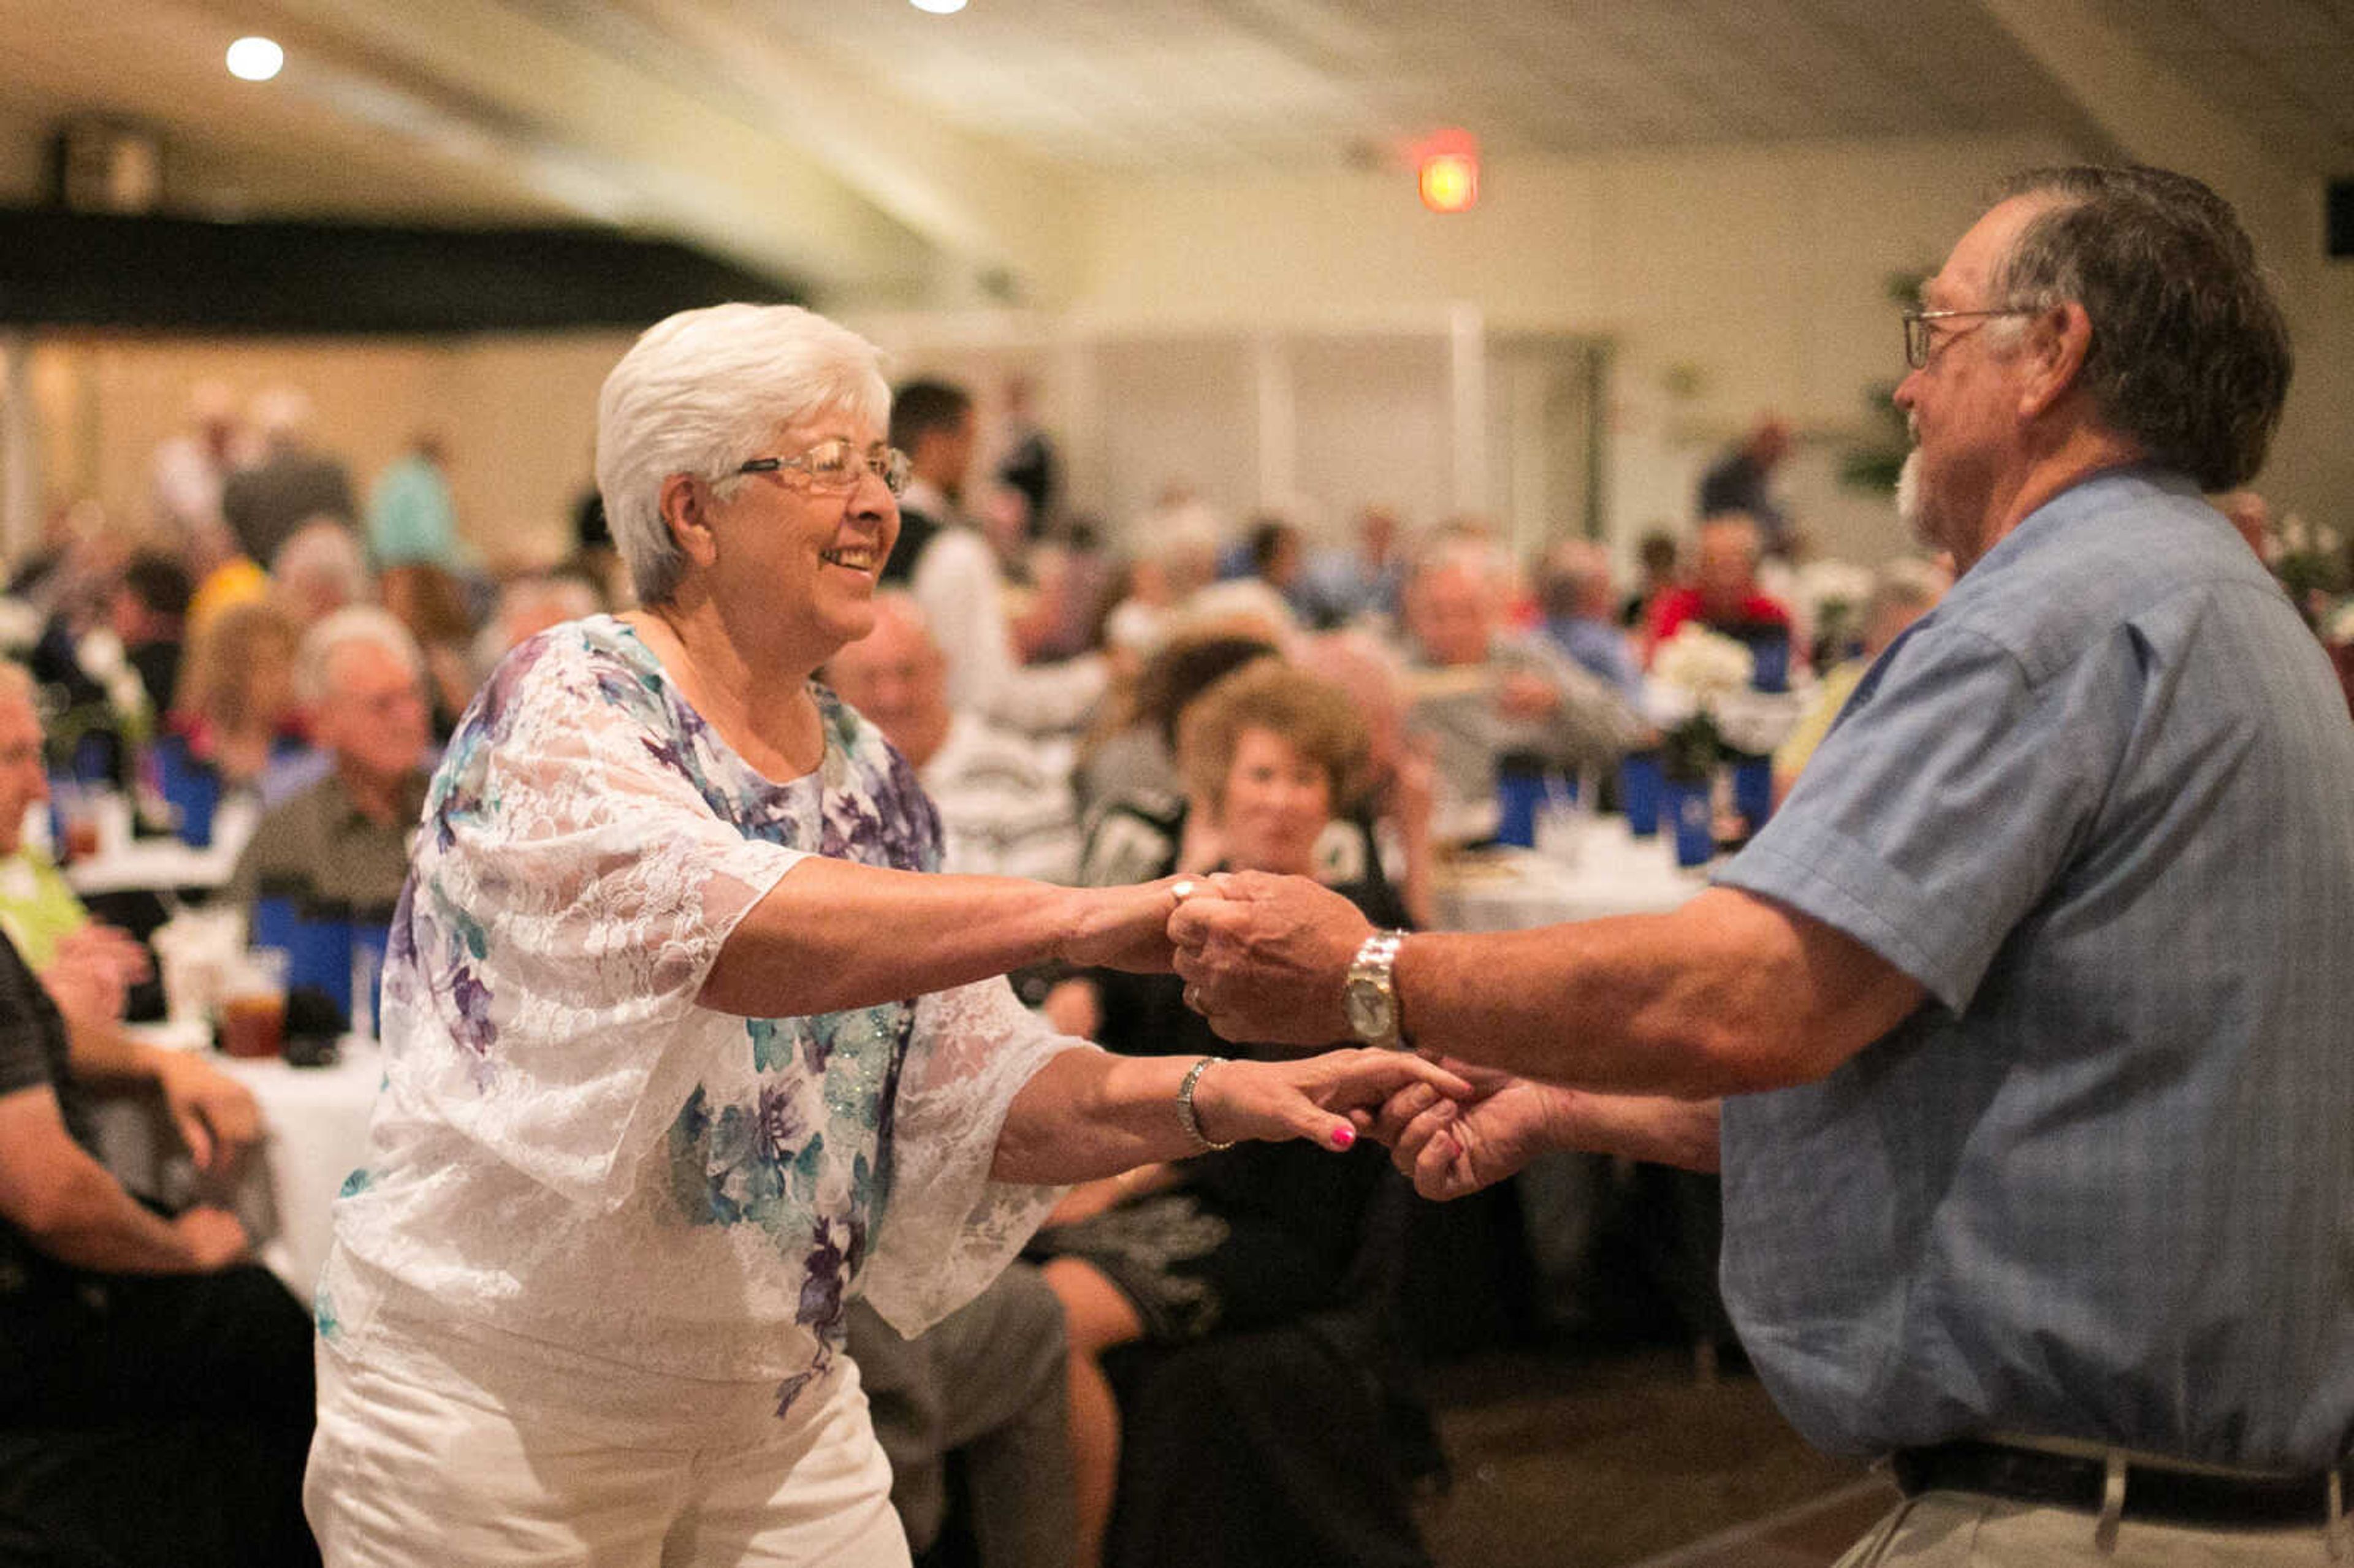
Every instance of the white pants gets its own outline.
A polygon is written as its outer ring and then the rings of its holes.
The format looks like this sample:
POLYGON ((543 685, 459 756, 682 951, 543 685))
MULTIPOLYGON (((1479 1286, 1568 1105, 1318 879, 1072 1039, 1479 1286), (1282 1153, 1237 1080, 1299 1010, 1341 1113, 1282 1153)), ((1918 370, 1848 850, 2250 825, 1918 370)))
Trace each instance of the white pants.
POLYGON ((631 1424, 614 1420, 610 1396, 584 1398, 580 1419, 568 1419, 538 1372, 459 1345, 439 1362, 410 1342, 389 1372, 375 1361, 319 1351, 319 1415, 304 1489, 304 1507, 329 1568, 682 1568, 698 1563, 769 1568, 909 1568, 908 1547, 889 1500, 890 1469, 875 1438, 854 1367, 845 1356, 794 1400, 788 1418, 774 1417, 775 1389, 687 1384, 684 1406, 631 1424), (692 1410, 713 1413, 698 1434, 692 1410))
POLYGON ((1931 1491, 1901 1503, 1839 1562, 1838 1568, 2057 1568, 2062 1565, 2103 1565, 2106 1568, 2354 1568, 2354 1550, 2342 1557, 2332 1552, 2329 1531, 2319 1524, 2306 1529, 2223 1531, 2124 1520, 2118 1527, 2113 1552, 2104 1552, 2094 1537, 2098 1520, 2090 1513, 1997 1499, 1973 1494, 1931 1491))

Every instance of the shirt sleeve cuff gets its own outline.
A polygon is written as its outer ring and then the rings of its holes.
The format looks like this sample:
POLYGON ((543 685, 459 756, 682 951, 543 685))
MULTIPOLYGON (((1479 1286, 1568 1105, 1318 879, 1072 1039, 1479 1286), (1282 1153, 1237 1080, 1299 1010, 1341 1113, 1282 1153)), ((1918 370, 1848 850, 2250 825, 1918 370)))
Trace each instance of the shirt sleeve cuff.
POLYGON ((1773 899, 1845 933, 1917 981, 1950 1011, 1960 1012, 1978 984, 1982 968, 1965 956, 1972 947, 1962 927, 1961 911, 1943 908, 1919 885, 1844 834, 1793 821, 1777 825, 1786 831, 1755 842, 1714 875, 1714 883, 1773 899))

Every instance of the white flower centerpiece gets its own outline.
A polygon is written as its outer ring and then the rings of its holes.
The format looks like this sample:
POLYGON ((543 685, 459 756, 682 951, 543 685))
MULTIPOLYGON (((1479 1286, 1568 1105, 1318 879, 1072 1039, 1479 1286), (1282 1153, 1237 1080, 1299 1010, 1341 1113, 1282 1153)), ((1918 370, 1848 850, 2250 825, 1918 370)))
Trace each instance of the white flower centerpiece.
POLYGON ((2318 630, 2334 599, 2354 588, 2354 562, 2349 562, 2343 535, 2328 523, 2309 524, 2298 514, 2290 514, 2274 525, 2264 540, 2263 554, 2266 563, 2296 608, 2318 630))
POLYGON ((1852 645, 1861 642, 1862 612, 1873 588, 1873 574, 1867 568, 1844 561, 1825 559, 1807 562, 1795 574, 1795 590, 1807 625, 1811 628, 1816 656, 1835 662, 1848 656, 1852 645))
POLYGON ((1729 694, 1749 689, 1755 675, 1755 658, 1746 644, 1694 622, 1687 622, 1656 650, 1652 665, 1653 678, 1690 703, 1688 715, 1665 728, 1660 768, 1667 778, 1687 784, 1711 781, 1725 748, 1718 715, 1719 706, 1729 694))
POLYGON ((103 690, 111 721, 127 744, 142 744, 154 736, 156 719, 143 681, 129 661, 128 654, 117 635, 111 629, 100 628, 85 633, 77 644, 76 654, 82 670, 103 690))

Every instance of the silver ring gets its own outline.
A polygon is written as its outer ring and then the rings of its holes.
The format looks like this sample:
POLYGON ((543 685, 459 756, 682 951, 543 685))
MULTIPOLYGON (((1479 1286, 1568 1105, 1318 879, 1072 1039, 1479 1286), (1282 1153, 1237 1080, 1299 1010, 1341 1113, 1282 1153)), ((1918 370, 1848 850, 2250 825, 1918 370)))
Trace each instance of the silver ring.
POLYGON ((1175 903, 1181 904, 1200 891, 1199 884, 1189 878, 1173 883, 1170 890, 1175 903))

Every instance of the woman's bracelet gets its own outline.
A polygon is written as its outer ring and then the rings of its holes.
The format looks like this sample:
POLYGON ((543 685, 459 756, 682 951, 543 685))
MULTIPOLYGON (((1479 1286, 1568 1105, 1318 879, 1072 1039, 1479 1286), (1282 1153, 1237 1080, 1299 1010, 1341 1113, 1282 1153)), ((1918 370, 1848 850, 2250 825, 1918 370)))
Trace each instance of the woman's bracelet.
POLYGON ((1194 1103, 1194 1096, 1199 1081, 1209 1067, 1227 1062, 1227 1058, 1209 1054, 1197 1061, 1185 1074, 1175 1097, 1176 1114, 1181 1127, 1198 1153, 1232 1149, 1235 1140, 1216 1141, 1210 1139, 1202 1130, 1194 1103))

